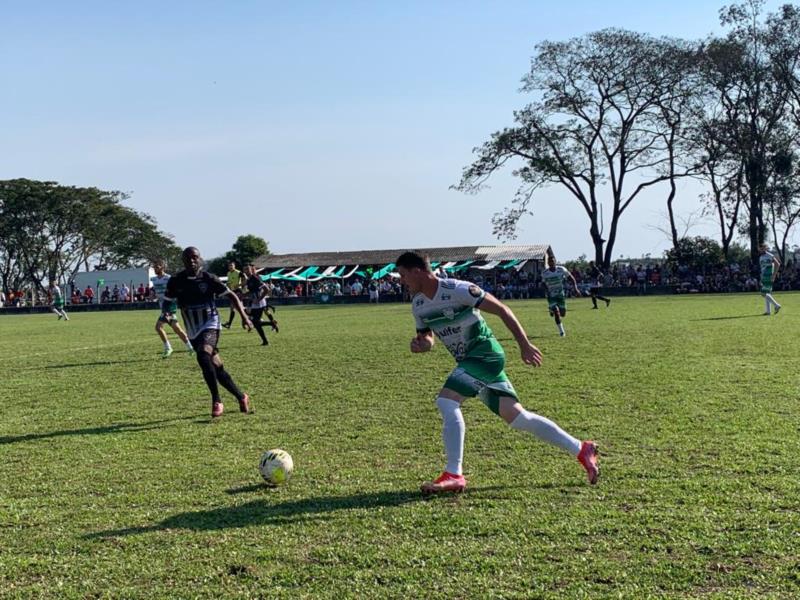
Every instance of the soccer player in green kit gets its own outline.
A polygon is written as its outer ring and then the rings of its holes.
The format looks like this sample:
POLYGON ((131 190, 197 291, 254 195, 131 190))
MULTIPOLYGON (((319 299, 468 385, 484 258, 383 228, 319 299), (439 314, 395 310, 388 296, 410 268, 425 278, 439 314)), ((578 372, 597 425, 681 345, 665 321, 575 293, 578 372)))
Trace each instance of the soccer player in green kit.
POLYGON ((571 282, 576 296, 582 295, 572 274, 565 267, 558 265, 553 252, 549 249, 547 254, 548 260, 548 268, 542 272, 542 279, 547 291, 548 308, 556 323, 560 336, 565 336, 565 330, 562 321, 565 316, 567 311, 566 304, 566 295, 564 285, 564 280, 568 278, 571 282))
POLYGON ((162 357, 167 358, 173 353, 173 349, 164 329, 165 324, 170 325, 173 330, 185 346, 190 355, 194 350, 186 334, 181 327, 176 316, 177 308, 175 303, 164 299, 165 294, 170 275, 165 272, 165 264, 163 260, 158 260, 153 263, 153 268, 155 272, 155 276, 150 278, 151 284, 156 295, 160 311, 160 314, 156 322, 155 329, 164 346, 162 357))
POLYGON ((761 252, 759 260, 761 275, 761 293, 765 300, 765 310, 764 315, 771 315, 771 306, 775 306, 775 315, 780 311, 781 305, 776 301, 772 295, 774 281, 781 264, 778 258, 769 252, 768 247, 766 243, 761 243, 759 248, 761 252))
POLYGON ((444 472, 437 479, 423 483, 421 490, 426 494, 463 491, 467 483, 462 471, 465 425, 460 406, 465 398, 477 396, 495 413, 515 429, 525 431, 572 454, 586 470, 590 484, 595 484, 599 476, 597 445, 592 441, 581 441, 570 435, 549 419, 528 411, 522 406, 512 385, 504 371, 505 361, 504 351, 478 309, 500 317, 518 343, 523 362, 532 366, 541 366, 542 354, 528 339, 524 330, 511 310, 494 297, 472 283, 453 279, 439 279, 432 272, 428 258, 417 252, 405 252, 395 261, 402 281, 412 296, 412 310, 416 323, 417 333, 409 345, 412 353, 430 352, 437 336, 454 357, 457 363, 438 395, 436 403, 443 419, 443 438, 447 460, 444 472))
POLYGON ((62 292, 58 286, 54 282, 50 282, 48 290, 51 302, 51 310, 58 316, 58 320, 64 319, 65 321, 69 321, 69 318, 64 309, 65 304, 62 292))

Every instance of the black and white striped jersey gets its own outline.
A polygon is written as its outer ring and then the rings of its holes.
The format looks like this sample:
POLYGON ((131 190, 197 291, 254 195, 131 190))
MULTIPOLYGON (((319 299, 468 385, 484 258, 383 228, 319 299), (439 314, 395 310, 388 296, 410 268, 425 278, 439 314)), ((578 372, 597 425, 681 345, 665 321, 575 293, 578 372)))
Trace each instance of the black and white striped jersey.
POLYGON ((262 291, 266 286, 257 275, 249 276, 246 282, 246 288, 248 292, 250 304, 250 308, 265 308, 267 303, 266 300, 262 295, 262 291))
POLYGON ((220 329, 219 315, 216 307, 215 298, 231 292, 226 285, 215 275, 202 271, 196 276, 184 270, 169 279, 165 295, 165 300, 174 300, 180 307, 188 337, 192 340, 203 331, 207 329, 220 329))

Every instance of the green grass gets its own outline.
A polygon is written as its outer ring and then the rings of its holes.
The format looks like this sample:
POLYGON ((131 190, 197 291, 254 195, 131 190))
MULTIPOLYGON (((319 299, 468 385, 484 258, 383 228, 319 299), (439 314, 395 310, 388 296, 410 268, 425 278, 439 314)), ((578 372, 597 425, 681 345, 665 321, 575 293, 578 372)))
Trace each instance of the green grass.
POLYGON ((508 372, 527 408, 552 418, 577 437, 590 437, 601 443, 603 473, 598 487, 587 486, 583 472, 573 458, 509 428, 475 399, 465 403, 467 494, 423 500, 417 492, 420 481, 438 474, 443 464, 439 417, 433 401, 453 362, 440 344, 427 356, 407 352, 414 325, 407 305, 278 309, 281 331, 264 350, 240 329, 223 333, 220 349, 229 371, 255 401, 256 415, 240 415, 229 396, 223 419, 210 423, 208 395, 195 361, 180 350, 164 361, 153 328, 156 312, 76 313, 68 324, 50 315, 0 317, 2 416, 0 423, 0 597, 529 598, 764 597, 787 598, 800 596, 800 471, 798 467, 800 295, 780 294, 785 310, 775 318, 760 317, 763 305, 759 295, 632 298, 616 298, 609 309, 590 310, 589 300, 571 300, 566 339, 559 338, 541 300, 510 303, 545 356, 542 369, 524 367, 509 334, 494 317, 489 320, 508 353, 508 372), (257 466, 262 451, 281 446, 295 457, 295 475, 287 486, 271 490, 261 484, 257 466))

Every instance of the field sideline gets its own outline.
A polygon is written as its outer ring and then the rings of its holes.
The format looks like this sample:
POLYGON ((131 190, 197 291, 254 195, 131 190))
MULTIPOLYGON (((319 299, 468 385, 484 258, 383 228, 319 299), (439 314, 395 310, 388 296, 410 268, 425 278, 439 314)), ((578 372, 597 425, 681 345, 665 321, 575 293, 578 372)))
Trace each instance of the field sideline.
POLYGON ((6 357, 0 366, 4 406, 0 434, 0 598, 124 597, 405 598, 800 597, 800 511, 798 335, 800 331, 800 294, 777 293, 785 308, 778 316, 764 317, 760 295, 615 298, 609 309, 592 310, 588 299, 570 300, 566 338, 559 338, 543 300, 509 302, 546 360, 539 370, 523 365, 511 336, 493 316, 488 319, 506 351, 509 375, 527 408, 552 418, 576 436, 600 442, 602 474, 598 487, 587 486, 583 469, 571 457, 509 428, 475 399, 465 403, 467 492, 459 497, 423 499, 417 491, 422 480, 438 475, 443 464, 439 417, 433 399, 454 363, 441 344, 429 355, 412 355, 407 348, 414 331, 409 305, 278 308, 281 331, 262 349, 255 332, 223 331, 220 349, 228 370, 255 402, 256 415, 241 415, 228 395, 223 419, 210 423, 208 394, 196 363, 172 336, 175 355, 162 361, 152 311, 75 314, 67 324, 50 315, 0 317, 0 333, 6 357), (263 450, 281 446, 295 457, 295 477, 286 487, 271 490, 262 485, 256 466, 263 450))

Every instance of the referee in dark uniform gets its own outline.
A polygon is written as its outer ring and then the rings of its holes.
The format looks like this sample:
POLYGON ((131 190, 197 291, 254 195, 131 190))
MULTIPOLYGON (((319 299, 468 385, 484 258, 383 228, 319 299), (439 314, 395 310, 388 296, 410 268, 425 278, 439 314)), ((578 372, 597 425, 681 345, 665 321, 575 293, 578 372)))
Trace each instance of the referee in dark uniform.
POLYGON ((597 309, 597 298, 605 302, 607 307, 610 304, 611 300, 599 294, 603 276, 602 271, 597 267, 593 261, 590 261, 589 266, 590 289, 589 289, 591 300, 593 304, 593 309, 597 309))

